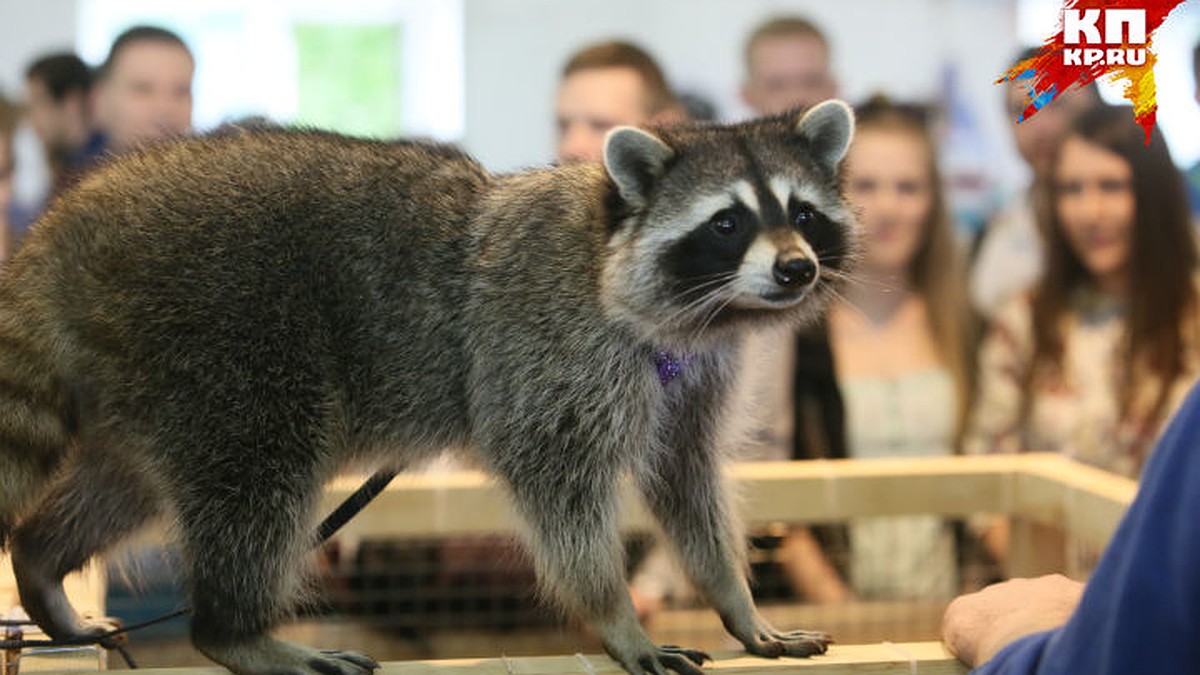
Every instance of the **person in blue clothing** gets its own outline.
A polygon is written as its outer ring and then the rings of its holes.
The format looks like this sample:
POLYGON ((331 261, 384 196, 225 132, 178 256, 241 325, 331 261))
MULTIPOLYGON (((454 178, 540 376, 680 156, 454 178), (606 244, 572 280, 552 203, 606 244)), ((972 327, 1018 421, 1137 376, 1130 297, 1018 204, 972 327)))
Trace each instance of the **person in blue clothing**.
POLYGON ((1140 490, 1086 586, 1057 575, 1008 581, 956 599, 948 606, 943 623, 943 639, 950 651, 979 675, 1138 674, 1200 672, 1200 389, 1194 387, 1160 439, 1143 474, 1140 490))

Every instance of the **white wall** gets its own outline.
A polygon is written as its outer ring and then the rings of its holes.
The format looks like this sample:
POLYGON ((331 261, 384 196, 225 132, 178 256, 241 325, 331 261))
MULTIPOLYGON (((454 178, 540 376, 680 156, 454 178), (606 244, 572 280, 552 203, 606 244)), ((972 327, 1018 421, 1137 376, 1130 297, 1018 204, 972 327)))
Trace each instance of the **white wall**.
POLYGON ((76 0, 0 0, 0 91, 10 96, 18 95, 26 66, 36 56, 50 51, 74 49, 76 32, 76 0))

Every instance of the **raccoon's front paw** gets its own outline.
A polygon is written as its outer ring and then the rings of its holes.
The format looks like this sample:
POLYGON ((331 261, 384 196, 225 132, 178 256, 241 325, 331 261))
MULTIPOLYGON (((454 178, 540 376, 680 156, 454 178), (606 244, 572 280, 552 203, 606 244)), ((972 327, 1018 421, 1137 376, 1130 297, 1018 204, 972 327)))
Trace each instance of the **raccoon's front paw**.
POLYGON ((742 640, 748 653, 769 658, 784 656, 807 657, 826 653, 828 647, 833 641, 830 635, 822 632, 804 631, 781 632, 771 628, 760 629, 750 640, 742 640))
POLYGON ((263 636, 235 644, 218 646, 197 644, 197 648, 210 658, 234 672, 249 675, 367 675, 381 666, 370 657, 353 652, 330 650, 317 650, 263 636))
POLYGON ((624 670, 634 675, 666 675, 669 671, 682 675, 702 675, 701 665, 712 657, 700 651, 671 646, 657 646, 650 639, 639 624, 631 606, 628 611, 621 613, 616 619, 608 623, 597 623, 593 624, 601 636, 602 643, 606 651, 624 670))
POLYGON ((705 661, 712 660, 709 655, 701 651, 668 645, 656 647, 652 647, 650 651, 634 655, 620 654, 606 644, 606 649, 613 658, 618 661, 625 670, 635 675, 667 675, 670 671, 682 675, 702 675, 703 671, 700 667, 705 661))
POLYGON ((833 641, 830 635, 823 632, 802 630, 789 632, 777 630, 751 607, 744 611, 738 611, 720 615, 726 630, 741 642, 749 653, 769 658, 785 656, 807 657, 825 653, 828 647, 833 641))

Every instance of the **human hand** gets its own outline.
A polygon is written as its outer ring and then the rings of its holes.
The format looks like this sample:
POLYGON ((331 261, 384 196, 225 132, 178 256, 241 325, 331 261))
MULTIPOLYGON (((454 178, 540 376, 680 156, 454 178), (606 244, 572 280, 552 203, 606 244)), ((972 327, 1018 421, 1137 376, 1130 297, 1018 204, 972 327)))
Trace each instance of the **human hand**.
POLYGON ((1057 627, 1065 623, 1077 606, 1083 591, 1083 584, 1056 573, 1032 579, 1015 579, 987 587, 980 591, 958 597, 948 606, 943 619, 942 638, 949 651, 969 667, 973 668, 987 661, 1008 644, 1023 636, 1057 627))

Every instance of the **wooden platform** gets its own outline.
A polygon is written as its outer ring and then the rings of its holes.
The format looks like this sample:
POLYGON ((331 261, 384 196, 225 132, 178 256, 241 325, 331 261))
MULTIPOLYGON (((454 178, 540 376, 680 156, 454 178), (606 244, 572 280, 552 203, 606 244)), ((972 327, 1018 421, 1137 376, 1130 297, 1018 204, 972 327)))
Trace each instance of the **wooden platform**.
MULTIPOLYGON (((967 516, 979 513, 1007 514, 1014 518, 1014 573, 1019 574, 1042 572, 1052 559, 1036 537, 1038 526, 1056 527, 1098 548, 1107 542, 1136 491, 1135 483, 1054 455, 1026 454, 1007 456, 854 461, 850 460, 741 464, 729 469, 741 495, 740 514, 753 527, 784 523, 836 522, 859 516, 925 513, 949 516, 967 516)), ((481 534, 515 531, 519 524, 503 491, 482 474, 465 472, 452 474, 401 476, 343 531, 342 536, 361 538, 394 538, 481 534)), ((878 643, 836 645, 827 656, 809 660, 763 660, 728 652, 707 668, 716 672, 750 673, 800 670, 823 673, 910 673, 915 663, 921 673, 964 673, 937 643, 901 635, 903 628, 885 638, 910 641, 894 645, 878 643)), ((385 673, 599 673, 618 672, 611 660, 598 656, 561 655, 388 663, 385 673)), ((70 583, 70 593, 77 607, 103 610, 103 576, 95 569, 70 583)), ((282 628, 281 633, 310 644, 355 647, 319 626, 312 635, 303 625, 282 628)), ((626 485, 623 496, 623 527, 634 529, 651 527, 650 521, 632 490, 626 485)), ((362 478, 343 478, 328 486, 321 511, 330 510, 358 486, 362 478)), ((686 635, 675 635, 657 618, 649 629, 656 640, 693 645, 686 635)), ((0 611, 16 601, 14 588, 0 560, 0 611)), ((802 623, 773 617, 781 626, 816 626, 837 633, 836 622, 827 618, 802 623)), ((201 667, 168 669, 177 674, 224 671, 201 667)), ((940 615, 940 608, 929 609, 929 624, 940 615)), ((696 616, 715 622, 710 612, 697 612, 696 616)), ((849 604, 829 611, 854 612, 849 604)), ((699 629, 721 631, 716 623, 699 629)), ((487 653, 514 653, 502 647, 487 653)))
MULTIPOLYGON (((908 675, 915 672, 924 675, 962 675, 968 671, 946 653, 938 642, 855 645, 832 648, 828 654, 807 659, 785 658, 770 660, 733 653, 713 654, 715 661, 705 664, 705 672, 747 675, 799 672, 815 675, 844 675, 870 673, 874 675, 908 675)), ((576 654, 567 656, 466 659, 435 661, 417 661, 384 663, 378 673, 385 675, 450 675, 455 674, 494 675, 613 675, 624 673, 615 662, 605 656, 576 654)), ((216 667, 145 669, 138 671, 147 675, 216 675, 228 672, 216 667)))

